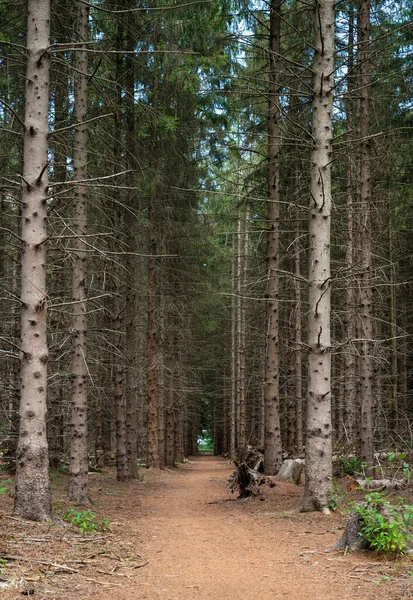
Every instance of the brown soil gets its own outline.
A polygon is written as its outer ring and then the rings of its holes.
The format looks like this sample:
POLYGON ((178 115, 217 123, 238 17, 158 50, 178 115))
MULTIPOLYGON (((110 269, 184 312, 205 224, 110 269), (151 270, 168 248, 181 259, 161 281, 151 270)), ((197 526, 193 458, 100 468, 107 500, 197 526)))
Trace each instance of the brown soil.
MULTIPOLYGON (((111 521, 109 531, 83 535, 61 525, 34 524, 10 517, 13 499, 2 497, 0 552, 7 562, 0 575, 0 600, 15 600, 31 594, 35 599, 84 600, 90 599, 131 600, 149 599, 180 600, 271 600, 279 598, 295 600, 385 600, 413 598, 413 559, 387 560, 369 552, 348 554, 328 550, 341 534, 346 519, 338 513, 327 517, 317 513, 302 514, 297 511, 303 488, 281 481, 275 488, 264 487, 262 495, 241 502, 228 497, 225 483, 234 466, 218 458, 204 456, 170 471, 144 471, 144 480, 121 484, 115 482, 113 470, 91 475, 91 490, 95 503, 94 510, 111 521)), ((64 499, 65 485, 61 481, 55 491, 57 499, 64 499)))

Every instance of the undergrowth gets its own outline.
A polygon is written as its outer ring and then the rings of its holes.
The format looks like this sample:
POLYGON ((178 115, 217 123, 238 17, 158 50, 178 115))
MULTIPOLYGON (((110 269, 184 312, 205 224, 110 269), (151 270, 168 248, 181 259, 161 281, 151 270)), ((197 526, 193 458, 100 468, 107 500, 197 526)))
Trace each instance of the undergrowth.
MULTIPOLYGON (((80 533, 96 533, 98 530, 105 531, 109 528, 110 522, 106 517, 102 518, 100 522, 98 522, 96 513, 90 509, 82 511, 77 509, 74 507, 69 507, 66 512, 62 515, 62 519, 68 522, 72 525, 78 528, 80 533)), ((56 512, 61 513, 61 506, 57 505, 56 508, 56 512)))
POLYGON ((400 498, 398 505, 392 505, 380 492, 371 492, 365 496, 365 503, 355 505, 355 511, 359 516, 361 525, 359 535, 368 541, 370 548, 379 553, 405 553, 413 540, 413 536, 411 532, 413 525, 413 506, 405 503, 404 499, 400 498))

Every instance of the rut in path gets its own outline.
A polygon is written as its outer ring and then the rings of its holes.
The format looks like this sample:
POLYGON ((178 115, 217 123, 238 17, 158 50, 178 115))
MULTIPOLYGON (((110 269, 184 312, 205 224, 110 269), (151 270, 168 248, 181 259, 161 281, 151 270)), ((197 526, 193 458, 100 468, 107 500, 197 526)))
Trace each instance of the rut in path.
POLYGON ((225 489, 226 478, 234 469, 220 458, 202 456, 172 473, 162 473, 155 476, 149 495, 144 495, 139 511, 142 516, 135 521, 129 512, 129 528, 138 530, 144 546, 138 550, 149 559, 149 565, 140 571, 138 579, 128 591, 111 591, 112 600, 152 599, 159 598, 174 600, 268 600, 278 598, 297 600, 340 600, 354 598, 361 600, 376 598, 373 586, 371 595, 362 590, 359 582, 347 578, 346 574, 354 563, 342 565, 341 558, 331 558, 322 551, 337 539, 337 522, 319 514, 303 515, 293 511, 284 511, 299 504, 301 492, 297 486, 282 484, 271 491, 281 504, 277 507, 270 498, 262 502, 256 498, 248 502, 230 501, 225 489))

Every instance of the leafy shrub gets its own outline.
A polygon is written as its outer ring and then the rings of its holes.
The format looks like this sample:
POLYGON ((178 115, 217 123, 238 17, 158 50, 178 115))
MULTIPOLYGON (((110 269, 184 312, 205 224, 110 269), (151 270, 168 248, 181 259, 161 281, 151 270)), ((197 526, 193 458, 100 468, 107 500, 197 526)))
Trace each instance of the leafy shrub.
POLYGON ((344 474, 352 476, 358 474, 362 472, 362 463, 358 457, 350 457, 348 458, 344 456, 339 456, 338 460, 340 469, 340 471, 344 474))
POLYGON ((377 552, 391 553, 394 552, 402 553, 406 551, 410 542, 413 540, 410 530, 413 525, 413 506, 407 504, 401 503, 397 506, 393 506, 381 493, 373 492, 365 496, 365 504, 355 506, 355 510, 359 517, 361 525, 359 535, 367 540, 371 548, 377 552))
POLYGON ((333 487, 329 489, 329 500, 328 507, 333 511, 337 511, 344 498, 344 494, 342 488, 338 483, 334 482, 333 487))
POLYGON ((2 480, 4 481, 0 482, 0 495, 2 495, 8 492, 9 488, 8 486, 12 483, 12 480, 10 479, 6 479, 8 480, 2 480))
POLYGON ((80 511, 73 507, 70 507, 63 517, 64 520, 79 528, 80 533, 90 532, 91 533, 95 533, 99 529, 104 530, 108 529, 110 522, 106 517, 102 519, 101 523, 98 523, 96 519, 96 513, 89 509, 84 511, 80 511))

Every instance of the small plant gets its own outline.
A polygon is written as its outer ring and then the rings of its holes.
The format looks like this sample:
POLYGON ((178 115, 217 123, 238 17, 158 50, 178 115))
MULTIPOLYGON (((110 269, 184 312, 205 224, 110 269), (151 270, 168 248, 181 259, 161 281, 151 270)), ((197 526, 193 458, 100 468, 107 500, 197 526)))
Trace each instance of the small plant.
POLYGON ((381 493, 373 492, 365 496, 366 503, 362 505, 356 505, 355 509, 360 518, 361 526, 359 535, 367 540, 371 548, 377 552, 390 553, 396 552, 401 553, 405 552, 413 537, 409 532, 413 524, 413 506, 402 503, 398 506, 391 505, 389 501, 385 499, 381 493))
POLYGON ((7 562, 5 558, 0 558, 0 574, 2 573, 3 567, 4 569, 7 565, 7 562))
POLYGON ((329 489, 329 502, 328 507, 333 511, 337 511, 342 501, 344 496, 343 491, 341 487, 338 483, 334 482, 333 487, 329 489))
POLYGON ((70 507, 62 518, 69 523, 79 528, 80 533, 90 532, 91 533, 96 533, 98 529, 107 530, 110 524, 110 520, 104 517, 99 525, 96 519, 96 513, 89 509, 84 511, 80 511, 73 507, 70 507))
POLYGON ((407 480, 407 483, 411 483, 413 475, 412 470, 412 465, 404 460, 406 459, 407 453, 399 453, 391 452, 388 457, 388 462, 393 463, 398 463, 398 470, 401 470, 405 479, 407 480))
POLYGON ((8 492, 9 488, 8 486, 11 482, 12 483, 11 479, 8 479, 1 482, 0 483, 0 495, 2 495, 8 492))
POLYGON ((50 486, 52 489, 56 489, 58 483, 61 483, 62 479, 62 477, 59 471, 52 471, 52 470, 49 472, 50 486))
POLYGON ((339 456, 338 460, 339 462, 341 473, 352 476, 358 474, 362 471, 362 464, 359 458, 355 457, 350 457, 348 458, 344 456, 339 456))

